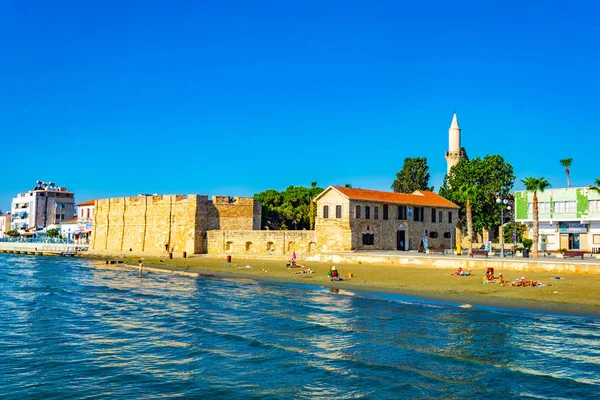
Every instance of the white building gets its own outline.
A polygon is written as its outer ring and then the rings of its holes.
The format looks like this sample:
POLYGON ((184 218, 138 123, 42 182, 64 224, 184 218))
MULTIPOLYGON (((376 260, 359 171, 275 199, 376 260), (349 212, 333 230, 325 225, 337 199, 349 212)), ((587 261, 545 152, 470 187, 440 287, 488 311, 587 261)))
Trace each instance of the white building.
POLYGON ((10 229, 10 218, 11 214, 9 213, 5 213, 7 214, 0 214, 0 238, 5 238, 6 236, 6 231, 7 233, 10 229))
POLYGON ((52 224, 59 225, 64 221, 73 218, 75 206, 74 201, 74 194, 68 191, 66 187, 58 187, 52 182, 49 183, 38 181, 34 189, 24 193, 20 193, 12 200, 11 219, 11 229, 24 230, 29 228, 42 229, 52 224))
POLYGON ((93 228, 93 220, 94 216, 95 200, 91 200, 77 204, 77 218, 65 221, 61 225, 61 235, 66 238, 70 242, 84 244, 88 245, 93 228))
MULTIPOLYGON (((600 253, 600 194, 587 188, 550 188, 538 193, 539 239, 539 250, 551 250, 570 249, 588 251, 596 253, 600 253)), ((515 195, 516 221, 528 224, 530 228, 529 237, 532 237, 533 213, 533 192, 517 191, 515 195)))

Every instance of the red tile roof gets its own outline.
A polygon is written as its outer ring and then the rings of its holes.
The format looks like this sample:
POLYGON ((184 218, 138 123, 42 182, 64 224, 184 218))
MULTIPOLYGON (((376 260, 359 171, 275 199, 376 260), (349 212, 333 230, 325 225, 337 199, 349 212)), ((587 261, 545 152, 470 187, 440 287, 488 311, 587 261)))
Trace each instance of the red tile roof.
POLYGON ((77 206, 88 206, 93 205, 95 204, 95 200, 91 200, 87 201, 77 204, 77 206))
POLYGON ((387 192, 371 190, 351 188, 336 186, 331 187, 350 199, 357 200, 373 201, 377 202, 399 204, 422 206, 454 208, 458 209, 459 206, 440 196, 432 192, 420 190, 410 194, 391 192, 387 192))

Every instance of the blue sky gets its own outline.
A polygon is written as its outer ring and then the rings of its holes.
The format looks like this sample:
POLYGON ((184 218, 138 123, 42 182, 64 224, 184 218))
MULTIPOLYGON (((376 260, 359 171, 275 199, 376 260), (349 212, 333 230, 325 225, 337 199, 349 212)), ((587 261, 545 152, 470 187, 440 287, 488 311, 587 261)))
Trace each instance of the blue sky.
POLYGON ((418 2, 382 1, 111 1, 0 1, 0 130, 4 165, 0 182, 0 209, 7 210, 16 193, 32 189, 36 180, 53 181, 74 191, 78 202, 96 198, 155 193, 250 195, 271 188, 281 190, 289 185, 334 184, 388 190, 405 157, 427 156, 433 183, 438 189, 446 170, 447 134, 455 105, 462 130, 462 143, 471 157, 500 154, 514 166, 519 190, 521 178, 545 176, 555 188, 567 185, 560 158, 573 157, 572 186, 588 186, 600 173, 595 153, 600 133, 600 4, 596 1, 561 2, 553 1, 440 1, 418 2))

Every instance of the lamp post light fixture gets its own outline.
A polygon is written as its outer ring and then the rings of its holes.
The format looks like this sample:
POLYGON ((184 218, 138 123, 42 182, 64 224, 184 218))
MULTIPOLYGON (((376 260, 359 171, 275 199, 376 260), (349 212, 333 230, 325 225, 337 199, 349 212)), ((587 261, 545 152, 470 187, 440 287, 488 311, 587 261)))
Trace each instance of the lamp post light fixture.
MULTIPOLYGON (((504 248, 504 209, 511 210, 514 203, 512 200, 504 199, 503 200, 500 196, 496 198, 496 202, 501 205, 501 225, 502 229, 501 242, 501 257, 505 257, 504 248)), ((513 256, 516 249, 516 219, 514 227, 515 233, 513 234, 514 242, 513 256)))

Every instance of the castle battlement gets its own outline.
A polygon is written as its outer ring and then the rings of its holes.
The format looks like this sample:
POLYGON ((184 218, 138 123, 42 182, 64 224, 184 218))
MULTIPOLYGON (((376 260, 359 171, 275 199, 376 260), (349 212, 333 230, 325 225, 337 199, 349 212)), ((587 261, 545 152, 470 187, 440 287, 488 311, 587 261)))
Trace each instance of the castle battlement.
POLYGON ((236 196, 232 197, 228 196, 212 196, 212 201, 214 205, 241 205, 246 206, 253 205, 255 201, 253 197, 242 197, 236 196))

